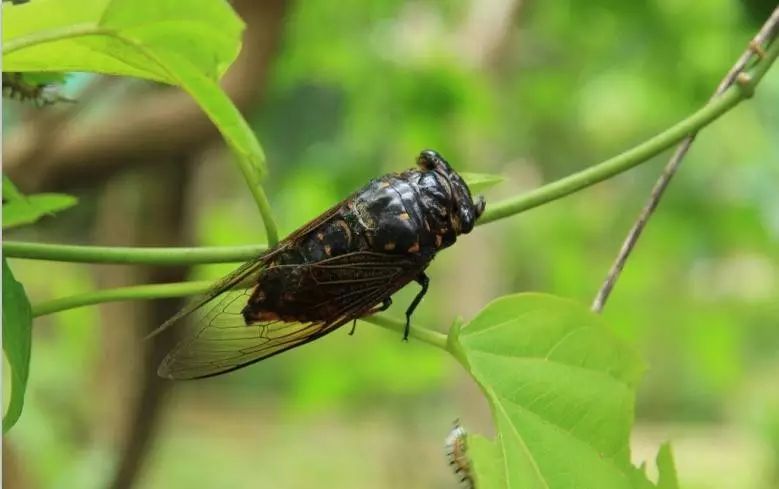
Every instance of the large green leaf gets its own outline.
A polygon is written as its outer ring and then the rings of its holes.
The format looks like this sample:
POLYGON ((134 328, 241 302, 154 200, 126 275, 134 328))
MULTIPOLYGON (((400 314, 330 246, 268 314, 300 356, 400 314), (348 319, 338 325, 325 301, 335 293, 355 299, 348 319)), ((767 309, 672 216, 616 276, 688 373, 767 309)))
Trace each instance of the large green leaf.
POLYGON ((480 488, 600 488, 631 488, 634 468, 630 463, 629 438, 633 417, 635 387, 644 367, 637 354, 607 329, 600 317, 581 305, 564 299, 538 294, 519 294, 504 297, 492 302, 469 323, 461 328, 455 325, 450 336, 450 346, 481 386, 491 404, 497 435, 495 441, 473 436, 470 448, 480 488))
POLYGON ((16 281, 4 257, 2 263, 2 334, 3 348, 11 370, 11 395, 7 410, 3 418, 3 431, 5 432, 16 423, 22 411, 29 370, 31 347, 31 334, 32 316, 30 304, 22 285, 16 281))
POLYGON ((259 144, 242 116, 216 82, 239 53, 243 23, 224 0, 37 0, 23 5, 3 5, 3 70, 20 72, 87 71, 152 79, 180 86, 194 98, 217 126, 233 150, 250 161, 259 172, 264 171, 264 157, 259 144))
POLYGON ((70 207, 77 203, 77 198, 65 194, 43 193, 26 196, 21 193, 6 176, 3 176, 3 185, 2 228, 6 229, 35 222, 42 217, 70 207))

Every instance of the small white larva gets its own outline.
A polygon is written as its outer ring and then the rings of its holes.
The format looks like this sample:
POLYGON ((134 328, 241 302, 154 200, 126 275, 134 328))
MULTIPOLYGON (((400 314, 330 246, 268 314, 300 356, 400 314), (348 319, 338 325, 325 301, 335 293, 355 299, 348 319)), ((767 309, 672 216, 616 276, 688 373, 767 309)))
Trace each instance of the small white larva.
POLYGON ((448 435, 445 440, 446 455, 450 465, 461 483, 461 486, 467 489, 475 489, 475 484, 471 469, 471 464, 467 454, 467 433, 461 425, 459 420, 455 420, 453 428, 448 435))

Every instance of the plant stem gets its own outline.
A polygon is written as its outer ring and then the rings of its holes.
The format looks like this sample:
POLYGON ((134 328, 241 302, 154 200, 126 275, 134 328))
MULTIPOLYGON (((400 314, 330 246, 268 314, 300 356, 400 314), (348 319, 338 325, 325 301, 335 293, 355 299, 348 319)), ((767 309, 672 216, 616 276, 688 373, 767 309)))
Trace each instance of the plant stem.
POLYGON ((765 74, 779 53, 779 43, 774 43, 766 53, 765 57, 755 66, 750 75, 750 80, 747 85, 737 84, 733 85, 720 96, 677 124, 646 141, 618 155, 598 164, 517 197, 507 199, 487 207, 488 208, 476 224, 481 225, 513 215, 560 198, 607 179, 632 168, 667 149, 683 139, 689 134, 696 132, 713 121, 745 99, 750 97, 755 86, 765 74))
MULTIPOLYGON (((33 306, 32 311, 33 317, 38 317, 77 308, 101 303, 123 301, 183 297, 199 294, 205 292, 213 285, 213 281, 194 281, 186 282, 142 285, 99 290, 48 301, 33 306)), ((410 330, 410 336, 442 349, 446 349, 447 336, 430 329, 412 326, 410 330)), ((404 322, 384 316, 370 316, 359 319, 384 328, 402 333, 405 326, 404 322)))
MULTIPOLYGON (((412 326, 410 328, 409 336, 413 337, 438 348, 445 350, 447 349, 447 336, 431 329, 420 327, 412 326)), ((362 321, 367 322, 399 333, 403 333, 405 326, 405 322, 382 315, 374 315, 359 319, 362 321)))
POLYGON ((258 256, 268 248, 264 245, 253 245, 222 247, 181 247, 177 248, 151 247, 121 247, 48 244, 12 241, 4 241, 2 245, 3 255, 10 258, 20 258, 85 263, 124 264, 140 264, 174 266, 213 263, 226 263, 246 261, 258 256))
MULTIPOLYGON (((237 157, 236 161, 242 174, 248 185, 262 218, 265 229, 268 242, 271 247, 279 242, 277 227, 272 214, 269 201, 261 184, 261 176, 258 170, 252 163, 249 158, 244 156, 235 150, 237 157)), ((264 162, 264 154, 261 154, 262 161, 264 162)))
POLYGON ((690 132, 698 130, 730 109, 743 99, 739 90, 734 88, 726 92, 723 96, 672 127, 633 148, 603 162, 517 197, 507 199, 488 207, 477 223, 481 225, 496 221, 555 200, 605 180, 630 169, 644 162, 668 148, 682 139, 690 132))
POLYGON ((33 317, 38 317, 75 308, 107 302, 148 299, 183 297, 205 292, 214 283, 211 281, 195 281, 189 282, 158 284, 151 284, 99 290, 48 301, 35 305, 32 309, 33 317))

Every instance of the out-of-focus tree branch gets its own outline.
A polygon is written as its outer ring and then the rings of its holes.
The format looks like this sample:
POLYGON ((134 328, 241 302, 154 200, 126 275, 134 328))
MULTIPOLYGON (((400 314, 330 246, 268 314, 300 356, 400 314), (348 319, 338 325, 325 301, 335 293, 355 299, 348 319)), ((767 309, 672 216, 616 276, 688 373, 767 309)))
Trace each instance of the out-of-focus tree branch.
MULTIPOLYGON (((153 164, 161 159, 168 159, 200 148, 218 135, 217 130, 191 98, 184 92, 171 89, 152 91, 144 97, 135 97, 117 105, 110 113, 96 121, 83 121, 74 116, 60 123, 60 130, 52 134, 46 132, 46 125, 41 126, 31 121, 14 130, 6 140, 4 150, 4 171, 22 188, 29 192, 45 189, 67 187, 76 182, 83 186, 86 180, 103 180, 120 169, 141 164, 153 164)), ((244 111, 256 103, 263 92, 267 72, 279 41, 287 2, 283 0, 243 1, 235 2, 235 8, 247 25, 241 53, 224 78, 221 84, 239 108, 244 111)))
MULTIPOLYGON (((169 335, 144 342, 145 334, 173 314, 181 305, 179 300, 168 299, 140 304, 115 304, 100 309, 106 325, 129 317, 130 332, 116 332, 111 325, 104 334, 107 350, 116 352, 108 361, 105 375, 115 380, 109 384, 122 386, 115 394, 117 406, 112 411, 119 415, 112 427, 121 448, 117 466, 108 487, 115 489, 128 489, 134 485, 149 454, 149 448, 159 427, 161 410, 165 396, 172 384, 157 377, 156 370, 164 355, 172 348, 175 338, 169 335), (123 357, 122 368, 110 364, 123 357)), ((126 179, 119 179, 118 185, 110 185, 106 196, 116 202, 103 202, 98 232, 104 240, 118 239, 135 241, 139 244, 154 242, 177 244, 187 235, 187 198, 189 166, 182 163, 161 165, 132 172, 136 178, 130 183, 145 187, 144 199, 128 203, 126 179), (133 230, 123 236, 120 227, 129 227, 133 230), (135 222, 127 223, 128 218, 135 222)), ((127 273, 140 280, 156 282, 184 279, 188 272, 186 267, 139 267, 132 270, 105 269, 100 271, 101 280, 111 283, 125 280, 127 273)))
POLYGON ((458 53, 474 66, 481 67, 487 67, 494 64, 504 52, 511 38, 513 23, 519 15, 523 0, 475 0, 470 3, 468 14, 456 37, 458 53))

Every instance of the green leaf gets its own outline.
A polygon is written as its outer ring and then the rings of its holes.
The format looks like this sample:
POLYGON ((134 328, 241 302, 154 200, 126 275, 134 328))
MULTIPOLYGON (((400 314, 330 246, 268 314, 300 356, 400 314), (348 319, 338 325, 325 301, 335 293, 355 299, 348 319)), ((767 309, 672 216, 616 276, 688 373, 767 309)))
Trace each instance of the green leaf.
POLYGON ((473 194, 482 192, 504 181, 504 177, 497 175, 477 173, 463 172, 460 175, 466 183, 473 194))
POLYGON ((18 200, 24 198, 24 196, 7 176, 3 174, 2 185, 2 194, 3 200, 9 202, 18 200))
POLYGON ((11 393, 9 405, 3 419, 3 432, 7 432, 16 422, 21 415, 28 376, 31 350, 31 334, 32 316, 30 304, 22 285, 16 281, 9 267, 5 258, 2 258, 2 315, 3 323, 2 331, 3 349, 11 369, 11 393))
POLYGON ((656 460, 659 475, 657 487, 659 489, 679 489, 679 484, 674 461, 672 450, 670 443, 666 442, 660 446, 656 460))
POLYGON ((6 229, 35 222, 42 217, 71 207, 77 203, 77 199, 71 195, 49 193, 35 194, 28 196, 23 195, 7 177, 3 175, 3 198, 5 202, 2 207, 2 228, 6 229))
POLYGON ((656 486, 651 482, 649 480, 646 474, 646 466, 643 462, 640 467, 634 467, 633 469, 629 474, 631 478, 632 486, 633 489, 656 489, 656 486))
POLYGON ((483 488, 540 488, 549 489, 583 487, 612 488, 630 488, 635 468, 630 464, 629 435, 632 424, 635 389, 644 367, 636 353, 616 337, 603 323, 602 318, 581 305, 561 298, 540 294, 518 294, 503 297, 491 303, 463 328, 454 327, 450 337, 450 347, 481 386, 491 404, 497 435, 496 441, 487 442, 474 437, 471 453, 477 478, 483 488))
POLYGON ((39 0, 28 4, 3 7, 3 36, 4 70, 21 72, 86 71, 151 79, 179 86, 192 96, 220 130, 230 147, 260 172, 265 172, 263 151, 247 123, 216 82, 239 53, 243 23, 224 0, 65 0, 51 1, 39 0))
POLYGON ((502 451, 498 445, 485 437, 478 435, 469 435, 468 443, 469 449, 469 455, 474 463, 476 464, 473 469, 478 482, 478 487, 482 488, 502 488, 507 487, 505 466, 506 464, 502 451), (474 462, 472 454, 478 454, 478 456, 474 462))

